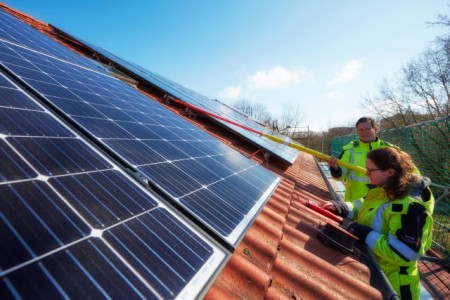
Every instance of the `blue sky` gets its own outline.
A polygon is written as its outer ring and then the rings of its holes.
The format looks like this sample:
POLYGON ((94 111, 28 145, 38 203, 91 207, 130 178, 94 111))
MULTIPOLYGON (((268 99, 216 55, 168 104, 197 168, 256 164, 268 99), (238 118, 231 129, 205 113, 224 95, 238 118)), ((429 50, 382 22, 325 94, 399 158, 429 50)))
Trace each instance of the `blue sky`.
POLYGON ((443 28, 429 26, 427 22, 435 20, 438 14, 450 14, 449 0, 380 0, 376 1, 272 0, 204 0, 144 1, 86 0, 72 1, 22 0, 3 2, 44 22, 49 23, 67 32, 194 90, 204 95, 230 104, 240 98, 263 104, 275 118, 290 104, 298 104, 303 112, 300 126, 309 126, 311 130, 326 130, 332 126, 353 125, 361 115, 375 116, 359 105, 362 96, 374 93, 384 77, 391 78, 409 61, 420 54, 436 36, 445 32, 443 28))

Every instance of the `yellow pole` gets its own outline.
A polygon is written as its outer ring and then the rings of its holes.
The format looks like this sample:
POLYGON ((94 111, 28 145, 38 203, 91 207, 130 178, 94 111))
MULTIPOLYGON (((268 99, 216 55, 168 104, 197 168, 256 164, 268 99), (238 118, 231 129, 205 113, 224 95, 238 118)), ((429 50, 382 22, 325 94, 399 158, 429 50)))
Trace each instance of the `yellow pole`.
MULTIPOLYGON (((199 108, 183 101, 177 98, 175 101, 185 106, 193 109, 202 113, 234 125, 247 130, 254 133, 258 134, 278 143, 283 144, 296 149, 310 154, 318 158, 325 159, 329 159, 330 156, 314 150, 308 148, 295 143, 291 143, 272 135, 266 134, 262 132, 256 130, 249 127, 244 126, 241 124, 227 119, 199 108)), ((347 168, 366 175, 366 169, 343 161, 337 160, 337 164, 347 168)))
MULTIPOLYGON (((320 152, 314 150, 295 143, 291 143, 284 140, 275 136, 262 133, 262 137, 263 136, 269 139, 278 143, 286 145, 292 148, 294 148, 298 150, 312 155, 318 158, 327 160, 331 157, 330 156, 320 152)), ((339 160, 337 160, 338 165, 342 166, 360 173, 362 174, 366 174, 366 169, 362 167, 352 164, 339 160)))

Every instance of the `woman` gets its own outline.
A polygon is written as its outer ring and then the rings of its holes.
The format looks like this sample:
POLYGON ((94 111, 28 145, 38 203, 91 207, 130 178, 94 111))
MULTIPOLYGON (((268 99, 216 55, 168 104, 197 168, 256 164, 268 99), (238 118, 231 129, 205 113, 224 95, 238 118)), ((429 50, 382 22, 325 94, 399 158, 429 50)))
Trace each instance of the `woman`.
POLYGON ((324 208, 331 210, 354 221, 345 226, 348 230, 368 245, 394 289, 402 299, 420 299, 420 282, 417 264, 418 259, 429 249, 432 239, 432 214, 434 207, 434 198, 428 186, 430 182, 428 178, 422 177, 415 172, 416 168, 409 155, 403 151, 389 147, 376 149, 368 153, 366 164, 367 172, 371 184, 367 196, 354 202, 331 202, 324 204, 324 208))

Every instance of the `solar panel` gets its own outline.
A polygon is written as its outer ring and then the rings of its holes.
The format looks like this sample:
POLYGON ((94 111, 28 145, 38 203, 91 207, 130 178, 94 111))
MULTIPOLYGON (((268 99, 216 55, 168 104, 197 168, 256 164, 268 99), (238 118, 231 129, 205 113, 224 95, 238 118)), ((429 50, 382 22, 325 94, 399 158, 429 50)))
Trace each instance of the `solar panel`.
POLYGON ((56 118, 53 114, 0 73, 0 153, 1 157, 0 180, 0 298, 35 299, 86 298, 194 298, 200 295, 227 256, 223 249, 175 213, 95 148, 90 145, 78 134, 56 118))
POLYGON ((5 40, 0 42, 0 61, 7 72, 21 82, 27 88, 95 143, 124 166, 146 178, 152 187, 166 195, 170 201, 198 223, 219 236, 232 247, 236 245, 279 181, 278 177, 160 105, 126 84, 100 71, 87 68, 85 62, 80 66, 66 61, 58 56, 60 51, 51 52, 52 48, 35 51, 5 40), (213 171, 208 174, 205 170, 213 171))
MULTIPOLYGON (((192 105, 206 111, 220 116, 263 133, 277 136, 288 141, 292 141, 288 137, 280 135, 272 131, 256 122, 243 113, 236 110, 224 104, 217 100, 209 98, 157 74, 119 57, 99 47, 83 41, 86 45, 102 55, 112 60, 122 67, 135 74, 147 82, 161 89, 167 93, 192 105)), ((298 150, 294 149, 282 144, 277 143, 243 128, 213 117, 213 121, 218 122, 223 126, 230 129, 267 152, 291 164, 294 162, 298 154, 298 150)))
POLYGON ((106 68, 103 67, 95 61, 87 60, 74 53, 74 52, 62 46, 58 43, 50 38, 42 34, 37 34, 35 29, 20 22, 13 16, 9 14, 2 9, 0 9, 0 39, 8 41, 27 48, 33 49, 44 54, 51 54, 72 63, 78 64, 78 65, 105 72, 106 68))

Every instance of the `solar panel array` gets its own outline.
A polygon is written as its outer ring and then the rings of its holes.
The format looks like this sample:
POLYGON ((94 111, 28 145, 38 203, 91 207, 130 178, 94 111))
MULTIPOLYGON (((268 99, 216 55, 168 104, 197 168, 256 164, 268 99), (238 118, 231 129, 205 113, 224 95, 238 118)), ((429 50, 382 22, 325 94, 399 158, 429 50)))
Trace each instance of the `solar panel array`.
POLYGON ((57 298, 66 296, 128 298, 172 298, 181 294, 198 293, 225 256, 223 251, 170 211, 158 200, 134 182, 122 171, 55 118, 52 114, 4 77, 0 75, 0 149, 2 160, 0 171, 0 193, 1 197, 0 218, 0 298, 57 298), (183 292, 188 282, 190 287, 183 292))
MULTIPOLYGON (((288 137, 280 135, 259 124, 245 114, 230 107, 217 100, 211 99, 164 77, 119 57, 101 48, 85 42, 83 43, 102 55, 112 60, 130 72, 135 74, 147 82, 163 90, 167 93, 192 105, 210 113, 220 116, 244 126, 249 127, 261 132, 279 137, 288 141, 292 141, 288 137)), ((230 129, 267 152, 291 164, 294 162, 299 152, 295 149, 282 144, 280 144, 228 122, 219 119, 213 118, 213 120, 230 129)))
POLYGON ((227 256, 226 248, 235 247, 278 183, 278 177, 119 80, 111 76, 98 64, 75 54, 0 9, 0 150, 2 154, 0 173, 0 279, 0 298, 48 298, 73 297, 180 298, 195 298, 220 268, 227 256), (157 194, 146 188, 137 178, 144 178, 157 194))

